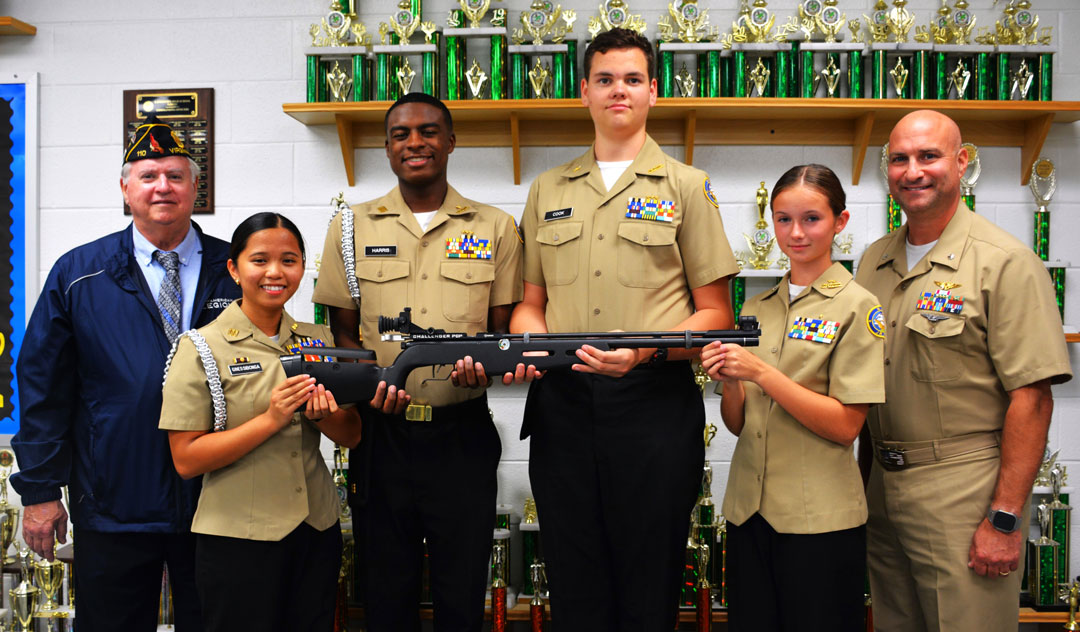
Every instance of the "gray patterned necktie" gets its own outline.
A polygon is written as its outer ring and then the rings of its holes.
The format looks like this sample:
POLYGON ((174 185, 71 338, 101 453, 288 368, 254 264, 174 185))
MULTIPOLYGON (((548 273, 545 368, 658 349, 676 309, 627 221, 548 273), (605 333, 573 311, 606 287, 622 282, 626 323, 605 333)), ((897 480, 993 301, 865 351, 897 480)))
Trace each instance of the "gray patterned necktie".
POLYGON ((166 274, 160 287, 157 299, 157 304, 164 330, 171 344, 175 343, 180 333, 181 319, 182 290, 179 275, 179 257, 177 253, 155 250, 152 255, 154 259, 165 268, 166 274))

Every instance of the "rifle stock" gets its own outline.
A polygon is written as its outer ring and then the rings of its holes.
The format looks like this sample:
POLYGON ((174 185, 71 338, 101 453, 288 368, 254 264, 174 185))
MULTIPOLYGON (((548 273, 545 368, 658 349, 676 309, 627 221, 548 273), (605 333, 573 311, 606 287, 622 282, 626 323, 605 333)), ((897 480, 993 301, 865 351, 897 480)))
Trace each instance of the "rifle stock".
MULTIPOLYGON (((488 376, 496 377, 515 370, 518 364, 533 365, 539 370, 565 368, 579 362, 575 353, 585 343, 604 351, 621 348, 701 348, 713 342, 733 343, 745 346, 757 346, 760 333, 756 317, 740 317, 738 328, 733 330, 627 332, 554 334, 504 334, 482 333, 475 336, 415 328, 408 322, 408 310, 401 314, 405 324, 397 327, 410 338, 402 343, 403 349, 391 366, 381 367, 373 363, 339 362, 343 359, 374 359, 372 351, 331 347, 303 348, 300 355, 282 356, 281 361, 287 375, 309 374, 333 393, 338 404, 367 402, 372 398, 381 380, 402 389, 412 371, 426 367, 435 367, 452 365, 467 355, 482 364, 488 376), (316 356, 334 357, 338 360, 322 361, 316 356)), ((380 332, 392 329, 390 325, 401 320, 385 319, 387 323, 380 323, 380 332)))

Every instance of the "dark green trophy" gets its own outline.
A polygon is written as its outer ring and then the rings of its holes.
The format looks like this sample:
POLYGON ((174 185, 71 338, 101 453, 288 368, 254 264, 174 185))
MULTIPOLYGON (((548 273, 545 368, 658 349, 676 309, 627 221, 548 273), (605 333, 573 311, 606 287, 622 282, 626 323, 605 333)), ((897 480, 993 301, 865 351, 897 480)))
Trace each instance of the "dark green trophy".
POLYGON ((512 30, 509 51, 510 66, 509 89, 511 99, 537 98, 572 98, 579 92, 576 84, 577 70, 577 42, 566 38, 572 32, 576 11, 561 9, 548 0, 534 0, 528 9, 520 15, 522 28, 512 30), (527 35, 531 38, 531 44, 524 44, 527 35), (547 37, 552 43, 544 43, 547 37))
POLYGON ((1043 500, 1036 509, 1042 535, 1037 539, 1029 540, 1027 554, 1029 587, 1033 600, 1033 604, 1037 607, 1057 606, 1059 602, 1058 587, 1060 580, 1060 570, 1058 564, 1058 553, 1059 543, 1050 538, 1051 515, 1050 506, 1043 500))
POLYGON ((441 96, 440 68, 437 62, 441 36, 434 22, 422 20, 418 1, 400 0, 388 23, 379 23, 380 44, 371 47, 376 59, 373 74, 373 99, 378 101, 395 100, 404 94, 414 91, 416 73, 411 60, 417 58, 422 75, 420 91, 435 97, 441 96), (424 35, 424 44, 410 44, 410 39, 418 28, 424 35))
POLYGON ((347 13, 339 1, 335 0, 320 24, 311 24, 308 33, 312 39, 306 51, 306 102, 327 102, 364 101, 371 99, 371 62, 368 51, 371 44, 371 37, 367 33, 365 25, 359 21, 354 13, 347 13))
POLYGON ((445 63, 447 100, 483 98, 486 93, 493 100, 508 98, 508 38, 505 9, 496 9, 492 14, 489 28, 480 25, 490 6, 490 0, 459 0, 460 9, 451 10, 443 35, 445 39, 446 57, 445 63), (489 44, 488 73, 484 72, 474 58, 472 65, 467 67, 469 58, 467 50, 470 41, 487 40, 489 44), (490 90, 484 91, 484 85, 490 77, 490 90), (468 27, 463 26, 466 18, 469 23, 468 27))

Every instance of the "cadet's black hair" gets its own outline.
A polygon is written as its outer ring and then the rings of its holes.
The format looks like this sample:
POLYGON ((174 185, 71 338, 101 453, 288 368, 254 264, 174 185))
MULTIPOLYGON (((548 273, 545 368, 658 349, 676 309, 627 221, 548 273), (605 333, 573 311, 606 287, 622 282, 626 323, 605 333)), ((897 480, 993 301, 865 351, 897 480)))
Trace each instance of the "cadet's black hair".
POLYGON ((597 35, 588 46, 584 54, 584 79, 588 82, 593 54, 606 53, 611 50, 616 50, 636 48, 642 51, 646 58, 648 77, 650 81, 656 77, 656 66, 655 57, 652 45, 647 38, 634 31, 621 28, 614 28, 597 35))
POLYGON ((451 114, 448 108, 442 101, 423 92, 410 92, 397 99, 387 110, 384 119, 384 129, 388 134, 389 130, 388 127, 389 117, 392 111, 399 106, 410 103, 423 103, 435 107, 441 111, 446 124, 448 133, 453 133, 453 123, 451 114))
POLYGON ((827 200, 834 217, 840 215, 846 208, 846 195, 840 180, 829 167, 818 164, 809 164, 793 167, 783 174, 774 186, 770 200, 770 206, 774 203, 777 196, 785 190, 794 186, 802 184, 822 194, 827 200))
POLYGON ((300 232, 296 225, 286 217, 280 214, 271 212, 260 212, 249 217, 239 224, 233 233, 228 257, 236 264, 239 256, 246 247, 250 237, 255 233, 265 229, 284 228, 295 236, 299 245, 301 257, 306 259, 304 241, 300 232))

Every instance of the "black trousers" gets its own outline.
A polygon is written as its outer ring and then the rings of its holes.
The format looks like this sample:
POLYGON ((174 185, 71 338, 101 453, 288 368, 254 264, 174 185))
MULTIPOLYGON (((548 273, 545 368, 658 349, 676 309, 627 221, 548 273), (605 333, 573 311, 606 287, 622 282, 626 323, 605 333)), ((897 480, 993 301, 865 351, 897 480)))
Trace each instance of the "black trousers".
POLYGON ((363 412, 365 432, 361 447, 350 455, 350 497, 361 560, 367 627, 368 632, 404 632, 420 630, 419 610, 423 540, 427 539, 434 610, 434 629, 439 632, 479 632, 483 623, 485 590, 495 517, 498 466, 502 444, 489 412, 485 395, 459 405, 434 408, 431 422, 411 422, 368 409, 363 412))
POLYGON ((776 532, 760 514, 754 514, 743 525, 727 525, 727 580, 729 607, 729 629, 733 632, 860 632, 865 629, 864 593, 866 566, 866 536, 865 525, 850 529, 816 534, 789 534, 776 532))
POLYGON ((704 458, 704 407, 688 362, 670 362, 658 368, 638 368, 619 379, 567 371, 552 371, 531 386, 526 406, 523 436, 531 434, 529 473, 537 505, 551 601, 553 631, 628 631, 655 632, 674 628, 690 514, 700 488, 704 458))
POLYGON ((196 579, 207 632, 293 632, 299 630, 307 632, 331 632, 342 552, 342 539, 339 523, 321 532, 303 523, 279 541, 260 541, 202 534, 197 534, 196 579))
POLYGON ((176 534, 97 532, 79 528, 74 553, 73 579, 78 611, 75 628, 78 632, 114 632, 118 630, 141 632, 156 630, 162 584, 163 566, 167 564, 172 584, 174 612, 177 632, 197 632, 203 629, 200 608, 195 587, 195 537, 190 533, 176 534))

